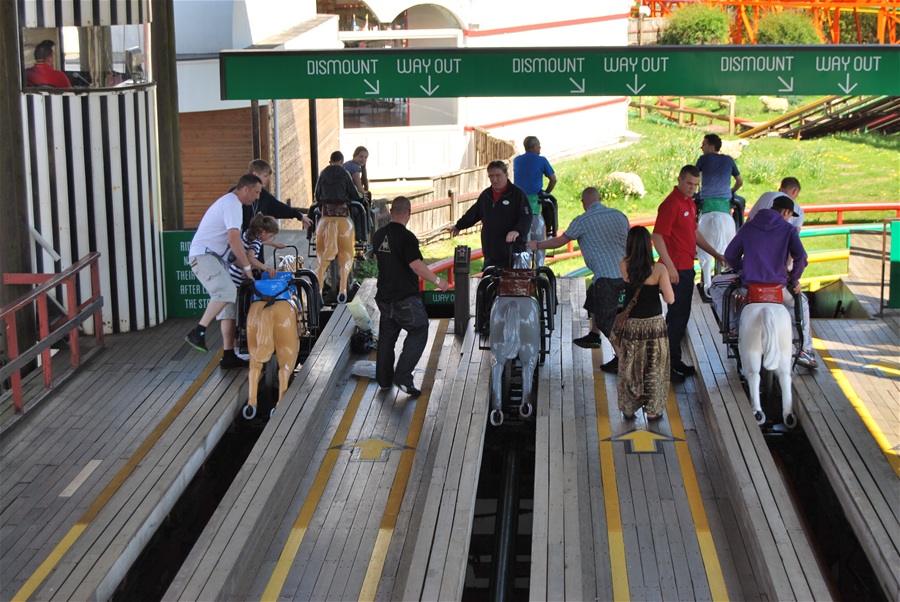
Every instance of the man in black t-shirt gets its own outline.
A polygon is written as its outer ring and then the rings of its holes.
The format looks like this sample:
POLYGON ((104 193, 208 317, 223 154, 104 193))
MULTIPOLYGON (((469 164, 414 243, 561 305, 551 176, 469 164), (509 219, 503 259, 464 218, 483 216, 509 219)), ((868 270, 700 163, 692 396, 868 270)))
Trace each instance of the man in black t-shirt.
POLYGON ((375 297, 380 313, 379 334, 376 362, 376 378, 379 386, 385 390, 393 384, 412 397, 416 397, 422 393, 414 384, 412 373, 426 346, 428 333, 428 319, 419 289, 418 278, 432 282, 442 291, 448 290, 450 284, 433 273, 423 261, 417 237, 406 228, 411 212, 411 205, 408 198, 401 196, 394 199, 390 210, 391 221, 376 232, 373 238, 373 250, 378 262, 377 291, 375 297), (401 330, 408 332, 395 368, 395 345, 401 330))

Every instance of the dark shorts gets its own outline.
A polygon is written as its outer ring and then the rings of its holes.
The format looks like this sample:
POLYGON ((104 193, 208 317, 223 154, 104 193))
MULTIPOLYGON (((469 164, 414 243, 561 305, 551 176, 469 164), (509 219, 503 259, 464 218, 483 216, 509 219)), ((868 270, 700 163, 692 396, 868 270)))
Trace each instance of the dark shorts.
POLYGON ((590 286, 587 291, 584 307, 593 316, 596 325, 604 335, 609 336, 617 313, 619 309, 619 300, 620 294, 625 288, 624 279, 597 278, 590 286))

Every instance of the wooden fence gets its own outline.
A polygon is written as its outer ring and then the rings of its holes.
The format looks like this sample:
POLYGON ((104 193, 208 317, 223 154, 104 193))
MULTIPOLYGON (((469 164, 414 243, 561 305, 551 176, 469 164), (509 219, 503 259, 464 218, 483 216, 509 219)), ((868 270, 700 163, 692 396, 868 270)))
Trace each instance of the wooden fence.
MULTIPOLYGON (((444 228, 456 222, 482 191, 490 185, 486 171, 486 165, 493 160, 504 160, 510 162, 516 151, 512 143, 494 138, 485 130, 476 127, 472 128, 477 166, 442 175, 432 179, 432 188, 406 194, 412 205, 412 213, 408 228, 417 234, 421 241, 426 242, 442 236, 444 228)), ((376 201, 376 229, 388 221, 386 200, 376 201)))
POLYGON ((644 118, 647 109, 658 111, 668 118, 676 120, 679 126, 684 125, 686 120, 693 125, 696 117, 708 118, 711 124, 713 120, 727 121, 728 133, 733 136, 735 132, 735 96, 689 96, 672 99, 662 96, 657 97, 655 102, 645 102, 645 97, 641 96, 630 102, 630 106, 640 108, 640 118, 644 118), (717 102, 724 107, 728 107, 728 115, 722 115, 709 111, 685 106, 685 99, 692 99, 709 100, 717 102))

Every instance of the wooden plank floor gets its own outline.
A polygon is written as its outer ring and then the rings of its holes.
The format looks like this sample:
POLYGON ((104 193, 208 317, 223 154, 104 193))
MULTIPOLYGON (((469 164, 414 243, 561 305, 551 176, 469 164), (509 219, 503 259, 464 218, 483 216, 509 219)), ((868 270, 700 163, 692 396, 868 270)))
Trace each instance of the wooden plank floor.
MULTIPOLYGON (((271 422, 165 599, 394 599, 451 600, 463 596, 485 429, 490 356, 479 348, 470 323, 458 338, 446 320, 431 323, 427 348, 418 367, 424 395, 414 400, 394 389, 383 393, 366 377, 348 377, 345 363, 332 371, 342 375, 316 417, 302 418, 314 409, 309 402, 293 414, 294 401, 271 422)), ((625 422, 616 408, 615 377, 598 371, 603 352, 575 348, 570 341, 585 329, 582 280, 560 280, 561 303, 548 359, 539 372, 535 490, 530 582, 532 599, 669 599, 758 598, 760 594, 736 513, 726 492, 715 486, 722 478, 696 390, 688 384, 672 392, 666 419, 655 425, 625 422), (625 435, 633 431, 652 432, 662 440, 655 453, 635 453, 625 435), (609 512, 610 498, 620 513, 609 512)))
MULTIPOLYGON (((703 304, 695 294, 688 334, 698 373, 697 385, 703 397, 703 407, 712 432, 716 453, 723 465, 724 482, 734 501, 739 528, 746 538, 752 570, 756 574, 761 592, 771 599, 794 599, 798 600, 829 599, 834 597, 827 587, 828 580, 819 567, 808 535, 803 530, 799 514, 775 464, 751 411, 749 401, 743 389, 735 360, 729 359, 710 305, 703 304)), ((795 392, 794 401, 795 412, 805 400, 795 392)), ((795 380, 811 378, 802 375, 795 380)))
MULTIPOLYGON (((206 402, 212 390, 230 391, 243 372, 216 370, 217 352, 197 353, 181 340, 193 321, 173 319, 145 332, 106 336, 106 348, 79 370, 35 410, 0 437, 0 580, 0 599, 10 599, 72 530, 84 530, 37 592, 37 597, 85 599, 90 596, 67 579, 84 580, 86 571, 114 572, 112 566, 130 555, 125 549, 134 543, 122 534, 142 530, 137 524, 123 525, 154 509, 154 504, 133 494, 140 490, 136 478, 163 480, 166 474, 149 475, 145 467, 128 464, 137 454, 145 453, 144 463, 156 456, 175 472, 185 467, 174 457, 191 434, 184 431, 186 422, 196 421, 195 430, 209 430, 200 422, 217 411, 206 402), (210 375, 207 387, 175 417, 170 410, 205 370, 210 375), (170 446, 166 459, 161 448, 143 449, 159 425, 166 419, 176 422, 160 439, 170 446), (129 483, 115 481, 130 473, 129 483), (127 513, 137 505, 142 507, 131 516, 127 513), (103 496, 110 497, 105 504, 97 501, 103 496)), ((210 331, 210 345, 215 346, 219 334, 210 331)), ((98 587, 102 578, 95 578, 93 585, 98 587)))
POLYGON ((814 340, 823 364, 818 373, 794 383, 797 389, 806 393, 800 416, 808 436, 853 528, 889 599, 900 599, 900 463, 900 364, 898 354, 900 347, 900 309, 886 309, 883 316, 875 316, 880 309, 881 251, 881 233, 852 234, 849 276, 844 281, 856 299, 845 299, 845 304, 858 302, 870 313, 869 320, 812 319, 814 340))

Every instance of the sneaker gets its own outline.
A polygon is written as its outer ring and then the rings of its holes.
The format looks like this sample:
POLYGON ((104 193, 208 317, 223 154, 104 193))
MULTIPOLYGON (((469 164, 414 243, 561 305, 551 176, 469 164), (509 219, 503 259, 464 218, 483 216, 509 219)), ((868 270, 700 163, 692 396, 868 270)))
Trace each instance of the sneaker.
POLYGON ((249 353, 241 353, 235 350, 234 355, 238 358, 245 361, 249 361, 250 357, 249 353))
POLYGON ((200 331, 195 328, 190 331, 183 339, 192 347, 204 353, 208 351, 205 340, 205 332, 200 331))
POLYGON ((685 375, 671 368, 670 373, 670 381, 674 383, 683 383, 686 379, 685 375))
POLYGON ((599 333, 590 332, 585 336, 573 340, 574 344, 582 348, 591 349, 601 347, 602 341, 599 333))
POLYGON ((225 353, 222 358, 219 365, 220 369, 227 369, 244 368, 249 367, 249 362, 238 357, 233 353, 225 353))
POLYGON ((693 366, 689 366, 685 364, 681 361, 680 361, 672 365, 672 369, 677 372, 685 376, 691 376, 696 374, 696 370, 693 366))
POLYGON ((403 392, 412 397, 416 397, 420 396, 422 392, 417 388, 413 385, 404 385, 397 383, 395 383, 398 388, 403 392))
POLYGON ((819 367, 818 363, 814 357, 810 353, 806 351, 801 351, 797 358, 796 363, 809 369, 816 369, 819 367))
POLYGON ((618 369, 618 357, 614 356, 612 360, 600 366, 600 370, 609 373, 617 373, 618 369))

